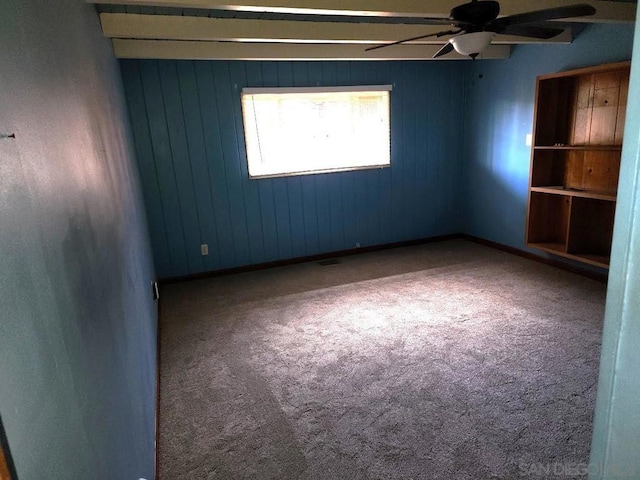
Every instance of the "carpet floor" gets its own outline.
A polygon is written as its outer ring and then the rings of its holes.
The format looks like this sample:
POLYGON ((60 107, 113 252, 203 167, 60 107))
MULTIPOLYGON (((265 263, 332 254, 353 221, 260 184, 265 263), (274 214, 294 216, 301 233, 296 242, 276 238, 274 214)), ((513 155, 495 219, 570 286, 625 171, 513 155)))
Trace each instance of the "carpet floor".
POLYGON ((310 263, 165 286, 162 290, 159 472, 162 479, 448 479, 580 478, 581 465, 588 461, 605 296, 605 284, 463 240, 455 240, 347 257, 334 264, 310 263))

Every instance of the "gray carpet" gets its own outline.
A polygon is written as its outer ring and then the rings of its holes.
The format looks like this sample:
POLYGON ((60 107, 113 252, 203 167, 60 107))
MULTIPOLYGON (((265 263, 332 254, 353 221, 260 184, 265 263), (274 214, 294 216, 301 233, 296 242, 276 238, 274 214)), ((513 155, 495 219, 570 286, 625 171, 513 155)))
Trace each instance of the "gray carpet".
POLYGON ((581 463, 588 461, 605 294, 601 283, 462 240, 458 240, 342 258, 340 264, 323 266, 311 263, 164 287, 162 291, 161 350, 160 479, 446 479, 575 478, 581 463))

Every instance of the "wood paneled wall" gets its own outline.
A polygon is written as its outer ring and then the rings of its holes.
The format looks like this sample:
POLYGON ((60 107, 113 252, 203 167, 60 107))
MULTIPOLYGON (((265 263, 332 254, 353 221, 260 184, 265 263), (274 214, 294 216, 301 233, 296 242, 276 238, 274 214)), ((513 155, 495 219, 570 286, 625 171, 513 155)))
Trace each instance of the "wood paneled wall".
POLYGON ((459 232, 461 228, 461 193, 458 182, 461 172, 464 65, 440 62, 255 62, 126 60, 121 62, 147 210, 157 272, 164 278, 354 248, 459 232), (394 84, 391 99, 392 167, 385 169, 254 180, 248 179, 240 100, 242 87, 282 86, 351 85, 361 84, 394 84), (209 256, 201 256, 200 244, 209 244, 209 256))

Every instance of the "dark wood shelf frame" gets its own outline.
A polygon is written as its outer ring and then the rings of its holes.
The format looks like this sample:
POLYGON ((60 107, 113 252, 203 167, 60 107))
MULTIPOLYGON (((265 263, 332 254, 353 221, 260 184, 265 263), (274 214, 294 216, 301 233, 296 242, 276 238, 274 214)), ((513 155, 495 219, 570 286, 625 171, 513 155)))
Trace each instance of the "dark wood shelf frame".
POLYGON ((534 149, 537 150, 597 150, 595 151, 604 150, 608 150, 619 151, 622 149, 622 145, 552 145, 550 146, 535 146, 534 149))
POLYGON ((533 136, 534 140, 531 159, 526 241, 527 246, 597 266, 607 268, 609 264, 620 164, 629 79, 630 62, 623 62, 541 76, 537 78, 533 136))

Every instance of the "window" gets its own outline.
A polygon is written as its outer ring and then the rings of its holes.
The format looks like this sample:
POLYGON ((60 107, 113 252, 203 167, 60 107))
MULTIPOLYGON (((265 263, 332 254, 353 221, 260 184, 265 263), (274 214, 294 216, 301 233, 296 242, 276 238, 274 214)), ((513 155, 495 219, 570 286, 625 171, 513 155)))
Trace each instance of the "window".
POLYGON ((390 136, 389 99, 390 85, 380 86, 290 88, 245 88, 242 92, 242 106, 249 174, 253 178, 321 173, 390 166, 390 136))

